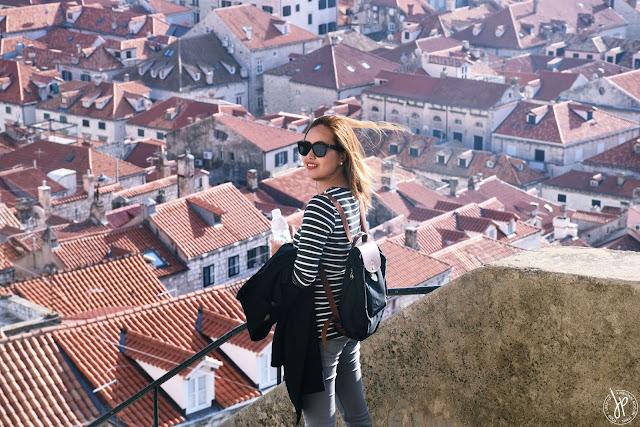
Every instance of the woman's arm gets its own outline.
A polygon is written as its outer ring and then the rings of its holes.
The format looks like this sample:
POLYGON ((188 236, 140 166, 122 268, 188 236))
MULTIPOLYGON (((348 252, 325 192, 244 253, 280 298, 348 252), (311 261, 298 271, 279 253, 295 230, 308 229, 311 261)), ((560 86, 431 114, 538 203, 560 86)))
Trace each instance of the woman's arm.
POLYGON ((299 240, 297 250, 297 256, 294 264, 293 277, 293 281, 296 285, 303 286, 310 286, 316 279, 318 272, 318 267, 324 247, 328 238, 334 230, 335 226, 335 208, 333 204, 326 196, 320 195, 316 195, 311 199, 306 208, 304 214, 302 224, 299 230, 299 240))

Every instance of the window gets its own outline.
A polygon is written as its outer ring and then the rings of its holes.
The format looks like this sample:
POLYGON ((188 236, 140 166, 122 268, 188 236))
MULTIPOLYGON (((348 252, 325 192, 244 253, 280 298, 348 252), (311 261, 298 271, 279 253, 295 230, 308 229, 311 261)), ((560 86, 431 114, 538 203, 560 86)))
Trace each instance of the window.
POLYGON ((546 161, 545 160, 545 154, 544 150, 535 149, 534 157, 535 161, 542 162, 546 161))
POLYGON ((237 95, 236 98, 236 104, 237 104, 241 105, 242 103, 242 95, 237 95))
POLYGON ((228 277, 232 277, 238 275, 239 273, 239 255, 234 255, 236 256, 229 257, 228 260, 228 277))
POLYGON ((232 6, 232 4, 230 0, 222 0, 221 3, 221 7, 228 7, 232 6))
POLYGON ((611 63, 615 62, 613 61, 613 57, 611 56, 607 56, 606 61, 610 63, 611 63))
POLYGON ((296 12, 299 12, 300 10, 300 5, 298 4, 296 4, 295 9, 296 12))
POLYGON ((380 109, 376 106, 373 106, 371 109, 371 111, 376 112, 380 111, 378 110, 380 109))
POLYGON ((327 5, 327 0, 319 0, 319 9, 321 10, 326 9, 327 5))
POLYGON ((263 73, 263 61, 259 59, 256 63, 256 70, 257 74, 259 74, 263 73))
POLYGON ((49 113, 44 113, 43 117, 45 121, 46 120, 50 120, 50 118, 51 118, 49 113))
POLYGON ((442 122, 442 119, 438 116, 434 116, 433 121, 436 122, 442 122))
POLYGON ((337 30, 336 22, 332 22, 328 23, 328 32, 332 32, 337 30))
POLYGON ((557 197, 557 201, 561 203, 566 203, 566 195, 564 194, 558 194, 557 197))
POLYGON ((462 142, 462 140, 463 136, 461 132, 453 132, 453 139, 458 141, 462 142))
POLYGON ((216 129, 215 131, 214 129, 214 137, 217 139, 224 141, 228 138, 228 134, 227 133, 216 129))
POLYGON ((419 152, 418 148, 412 147, 409 150, 409 156, 412 157, 419 157, 419 152))
POLYGON ((410 34, 407 30, 404 34, 404 39, 407 40, 410 38, 410 34))
POLYGON ((318 31, 319 35, 322 35, 327 33, 327 24, 320 24, 318 28, 318 31))
POLYGON ((536 116, 533 114, 528 114, 527 117, 527 124, 530 124, 535 125, 536 123, 536 116))
POLYGON ((579 58, 579 54, 578 53, 574 53, 573 56, 573 58, 579 58))
POLYGON ((271 14, 273 13, 273 8, 269 6, 262 6, 262 10, 271 14))
POLYGON ((433 136, 437 138, 442 139, 444 135, 442 131, 443 130, 437 129, 433 129, 432 134, 433 136))
POLYGON ((70 81, 72 80, 72 76, 71 72, 67 70, 63 70, 61 73, 61 76, 64 81, 70 81))
POLYGON ((119 59, 120 57, 121 59, 121 52, 119 51, 115 51, 115 57, 119 59))
POLYGON ((554 56, 554 52, 552 51, 548 51, 548 56, 554 56))
POLYGON ((82 122, 82 126, 85 127, 90 127, 90 121, 87 119, 83 119, 82 122))
POLYGON ((224 160, 224 152, 222 150, 219 152, 219 156, 220 160, 224 160))
POLYGON ((440 164, 445 164, 445 157, 446 156, 438 154, 440 155, 437 156, 437 163, 440 164))
POLYGON ((160 254, 153 249, 149 249, 151 250, 143 251, 142 253, 144 257, 149 259, 152 260, 151 263, 156 269, 163 268, 169 266, 169 265, 160 255, 160 254))
POLYGON ((477 150, 483 150, 483 137, 481 136, 476 136, 478 135, 474 136, 474 149, 477 150))
POLYGON ((308 14, 308 24, 310 25, 313 23, 312 20, 313 22, 312 18, 312 14, 308 14))
POLYGON ((278 167, 282 166, 286 164, 288 160, 287 157, 287 151, 282 151, 278 153, 277 153, 275 157, 275 166, 278 167))
POLYGON ((62 115, 61 114, 59 121, 62 123, 67 123, 67 117, 62 115))
POLYGON ((327 3, 327 7, 331 8, 336 7, 336 0, 328 0, 327 3))
POLYGON ((199 6, 199 0, 192 0, 191 3, 192 6, 199 6))
POLYGON ((106 123, 104 122, 98 122, 98 128, 101 130, 105 130, 106 128, 106 123))
POLYGON ((291 14, 291 6, 284 6, 283 9, 283 16, 290 16, 291 14))
POLYGON ((398 149, 398 145, 394 144, 390 144, 389 151, 390 154, 398 154, 399 150, 398 149))
POLYGON ((189 379, 188 382, 187 404, 187 408, 191 410, 203 409, 204 407, 208 406, 206 400, 207 382, 206 384, 207 376, 203 375, 196 378, 189 379))
POLYGON ((91 80, 91 76, 88 74, 81 74, 81 81, 90 82, 91 80))
POLYGON ((263 108, 264 106, 263 96, 261 92, 260 94, 257 95, 257 104, 258 108, 263 108))
POLYGON ((205 287, 210 286, 215 284, 215 264, 210 265, 203 268, 203 287, 205 287))
POLYGON ((587 59, 589 60, 593 60, 593 55, 591 54, 587 54, 587 59))
POLYGON ((388 31, 391 32, 395 32, 396 26, 395 28, 395 23, 389 23, 388 26, 388 31))
POLYGON ((467 159, 465 158, 459 158, 458 161, 458 165, 463 168, 467 166, 467 159))
POLYGON ((255 267, 266 263, 267 259, 268 250, 268 246, 261 246, 251 249, 247 253, 247 268, 250 269, 255 267))
POLYGON ((461 119, 455 119, 454 123, 457 125, 461 125, 462 123, 461 119))
POLYGON ((476 121, 475 126, 479 128, 483 128, 483 123, 481 122, 477 122, 476 121))
POLYGON ((300 156, 298 150, 296 146, 294 149, 293 147, 293 161, 296 162, 298 161, 300 156))
POLYGON ((198 12, 194 12, 194 22, 197 23, 200 21, 200 13, 198 12))
POLYGON ((130 50, 129 49, 126 53, 126 57, 127 59, 131 59, 132 57, 132 51, 130 50))
POLYGON ((235 156, 234 152, 229 152, 229 161, 235 161, 235 156))
POLYGON ((6 114, 11 114, 12 112, 12 108, 10 106, 6 106, 5 109, 6 114))
POLYGON ((161 140, 165 139, 164 138, 164 133, 162 132, 157 132, 156 137, 156 139, 161 140))
POLYGON ((593 199, 591 203, 592 206, 601 207, 601 201, 599 200, 593 199))

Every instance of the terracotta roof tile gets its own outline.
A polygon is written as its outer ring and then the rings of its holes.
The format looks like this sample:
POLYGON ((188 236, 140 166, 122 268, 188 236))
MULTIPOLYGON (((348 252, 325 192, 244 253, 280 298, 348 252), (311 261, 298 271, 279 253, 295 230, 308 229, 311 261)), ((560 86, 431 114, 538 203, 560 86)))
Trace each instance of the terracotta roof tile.
POLYGON ((148 160, 157 158, 166 151, 166 144, 165 142, 153 139, 145 139, 147 140, 136 141, 133 149, 125 159, 128 162, 141 168, 148 168, 154 164, 148 160))
POLYGON ((165 0, 150 0, 149 3, 152 9, 157 13, 168 15, 182 13, 192 11, 188 7, 165 0))
POLYGON ((625 179, 623 185, 618 185, 617 176, 609 176, 601 174, 603 178, 596 187, 591 185, 592 178, 597 174, 593 172, 572 170, 549 180, 544 183, 542 186, 557 187, 595 194, 603 194, 632 199, 634 190, 640 186, 640 179, 630 178, 625 179))
POLYGON ((252 121, 229 116, 222 114, 217 114, 214 119, 208 119, 221 122, 226 126, 234 130, 234 131, 265 152, 267 152, 287 147, 304 138, 300 133, 299 133, 260 124, 252 121))
POLYGON ((503 259, 517 253, 523 252, 524 250, 496 240, 483 236, 477 236, 466 241, 458 243, 450 247, 441 250, 432 254, 432 256, 453 266, 453 270, 451 274, 451 281, 474 269, 482 266, 488 263, 503 259))
POLYGON ((634 138, 621 144, 585 160, 582 162, 585 164, 601 166, 605 166, 624 169, 630 169, 632 173, 636 173, 637 170, 640 170, 640 145, 637 151, 635 150, 636 144, 640 144, 640 138, 634 138))
POLYGON ((11 53, 16 52, 18 48, 18 44, 22 43, 24 48, 30 44, 40 48, 47 48, 47 45, 40 40, 35 40, 22 36, 17 37, 5 38, 0 39, 0 55, 5 55, 11 53))
POLYGON ((138 255, 98 264, 78 270, 63 272, 26 281, 12 284, 11 288, 12 292, 38 304, 65 315, 71 315, 104 307, 127 307, 147 304, 169 297, 166 295, 156 296, 167 291, 153 271, 153 267, 138 255), (91 291, 91 289, 102 289, 102 291, 91 291))
POLYGON ((393 71, 397 69, 398 65, 371 53, 361 51, 344 44, 326 45, 306 55, 300 57, 282 66, 266 71, 267 74, 282 75, 287 75, 291 77, 290 81, 294 82, 337 90, 373 84, 376 76, 381 71, 393 71))
MULTIPOLYGON (((563 91, 571 89, 581 82, 581 74, 565 72, 560 73, 551 71, 540 71, 541 88, 535 93, 534 99, 545 101, 549 101, 556 100, 563 91)), ((587 83, 585 78, 582 82, 587 83)))
POLYGON ((428 255, 405 246, 398 242, 386 240, 377 243, 387 258, 387 268, 386 272, 387 286, 391 288, 415 287, 438 275, 442 274, 451 269, 451 266, 428 255))
POLYGON ((593 109, 593 120, 587 121, 575 112, 584 105, 572 102, 563 102, 545 106, 547 111, 537 124, 529 124, 526 117, 532 109, 540 108, 540 104, 523 101, 516 108, 502 123, 495 131, 494 135, 514 136, 519 138, 563 144, 587 140, 592 140, 604 135, 638 128, 637 124, 631 121, 605 112, 597 109, 593 109))
POLYGON ((187 197, 165 203, 157 206, 157 214, 150 219, 184 254, 188 259, 243 240, 270 230, 270 222, 229 182, 187 197), (205 221, 190 204, 191 201, 201 201, 219 208, 226 212, 221 216, 222 227, 209 226, 205 221))
POLYGON ((133 226, 112 231, 76 238, 60 240, 58 249, 53 252, 67 270, 74 269, 86 265, 94 264, 108 259, 107 254, 111 248, 125 251, 132 254, 138 254, 150 250, 155 250, 167 265, 159 268, 153 268, 153 274, 159 278, 185 270, 185 266, 176 258, 169 251, 157 237, 145 226, 133 226))
MULTIPOLYGON (((219 338, 232 329, 242 324, 241 320, 229 317, 214 311, 202 309, 202 333, 214 340, 219 338)), ((260 353, 273 341, 273 332, 270 332, 266 339, 256 342, 251 340, 249 333, 245 331, 232 338, 229 343, 250 351, 254 353, 260 353)))
POLYGON ((0 203, 0 227, 8 226, 18 228, 22 227, 21 226, 20 222, 7 207, 6 203, 0 203))
MULTIPOLYGON (((290 33, 284 34, 274 25, 281 21, 276 17, 253 6, 247 4, 235 6, 215 9, 214 11, 220 18, 231 30, 249 50, 256 50, 320 39, 317 35, 302 29, 294 25, 290 25, 290 33), (252 26, 252 36, 249 41, 245 32, 241 27, 252 26)), ((207 24, 206 17, 203 23, 207 24)))
POLYGON ((172 175, 168 177, 160 179, 141 185, 136 186, 131 188, 122 190, 114 194, 114 198, 120 196, 130 198, 141 195, 154 192, 165 188, 172 187, 177 185, 177 175, 172 175))
POLYGON ((47 4, 0 9, 0 18, 4 18, 0 20, 0 31, 5 34, 10 33, 22 32, 26 29, 33 31, 63 25, 64 19, 61 3, 49 3, 47 4))
POLYGON ((77 49, 77 45, 80 45, 81 49, 93 48, 99 45, 104 40, 99 35, 93 34, 82 33, 62 28, 56 28, 51 30, 44 36, 38 39, 37 41, 44 44, 47 48, 74 53, 77 49))
POLYGON ((605 224, 617 220, 621 216, 614 214, 608 214, 600 212, 593 212, 577 210, 573 215, 571 219, 573 221, 581 221, 590 222, 598 224, 605 224))
MULTIPOLYGON (((23 104, 40 102, 39 89, 32 79, 36 76, 43 76, 51 83, 57 82, 55 77, 44 72, 40 72, 35 68, 13 60, 0 59, 0 81, 9 83, 8 87, 0 93, 0 102, 15 104, 23 104)), ((0 9, 2 11, 7 9, 0 9)))
POLYGON ((112 210, 107 212, 106 218, 111 228, 116 229, 127 225, 131 221, 140 215, 142 210, 140 204, 133 204, 135 205, 124 206, 120 208, 112 210))
POLYGON ((128 120, 126 124, 161 129, 169 131, 185 127, 189 125, 197 119, 203 119, 218 113, 225 113, 232 116, 241 117, 247 116, 252 117, 244 108, 238 105, 221 105, 195 101, 187 98, 172 97, 165 100, 157 102, 150 108, 146 111, 139 114, 128 120), (167 117, 169 109, 175 109, 175 116, 168 120, 167 117))
POLYGON ((120 11, 95 7, 85 6, 80 15, 73 25, 75 29, 85 30, 113 36, 129 37, 133 34, 142 34, 146 35, 149 31, 153 35, 165 35, 170 25, 164 21, 164 15, 160 14, 142 14, 125 11, 120 11), (143 22, 143 25, 133 33, 129 31, 136 27, 130 27, 130 22, 143 22))

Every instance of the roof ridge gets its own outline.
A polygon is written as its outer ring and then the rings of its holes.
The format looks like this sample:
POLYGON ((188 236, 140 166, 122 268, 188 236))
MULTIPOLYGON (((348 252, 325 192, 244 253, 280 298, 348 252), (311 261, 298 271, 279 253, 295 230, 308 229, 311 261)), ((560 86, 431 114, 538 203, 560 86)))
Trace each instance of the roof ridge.
POLYGON ((337 67, 336 63, 335 50, 338 47, 331 44, 330 45, 332 60, 332 62, 334 74, 336 88, 339 90, 340 88, 339 84, 337 67))

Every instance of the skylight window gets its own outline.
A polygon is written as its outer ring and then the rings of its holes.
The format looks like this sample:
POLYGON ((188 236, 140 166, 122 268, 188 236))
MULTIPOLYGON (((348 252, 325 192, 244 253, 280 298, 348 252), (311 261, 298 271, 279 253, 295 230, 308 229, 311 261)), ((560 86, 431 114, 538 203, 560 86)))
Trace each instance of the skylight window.
POLYGON ((353 73, 353 72, 357 71, 350 65, 348 65, 346 66, 347 70, 348 70, 353 73))
POLYGON ((68 41, 72 41, 74 38, 75 37, 72 36, 68 37, 68 41))
POLYGON ((318 64, 314 67, 313 71, 317 71, 321 69, 322 68, 322 64, 318 64))
POLYGON ((169 266, 169 264, 160 256, 158 252, 153 249, 149 249, 151 250, 143 251, 142 253, 144 257, 150 261, 153 266, 157 269, 159 268, 163 268, 169 266))
POLYGON ((366 69, 370 69, 371 67, 368 63, 363 61, 362 63, 361 61, 361 65, 366 69))
POLYGON ((64 160, 69 163, 73 161, 75 156, 74 155, 70 155, 64 160))
POLYGON ((99 18, 97 22, 99 24, 105 23, 104 22, 104 18, 99 18))
POLYGON ((171 55, 175 52, 174 49, 168 49, 164 52, 163 56, 168 57, 173 56, 171 55))

